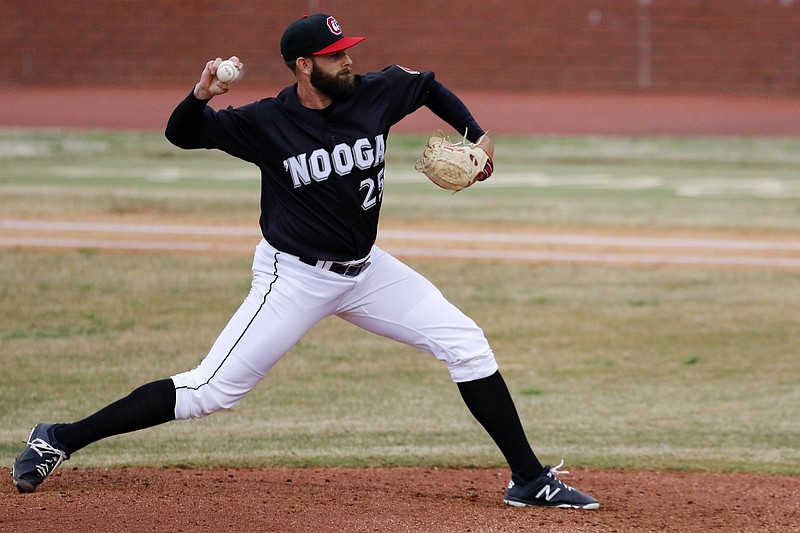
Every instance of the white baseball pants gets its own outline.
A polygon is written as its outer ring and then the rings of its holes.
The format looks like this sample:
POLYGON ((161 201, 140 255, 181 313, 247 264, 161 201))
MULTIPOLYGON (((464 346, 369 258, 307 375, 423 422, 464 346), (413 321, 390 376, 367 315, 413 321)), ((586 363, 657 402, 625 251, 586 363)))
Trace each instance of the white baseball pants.
POLYGON ((261 381, 275 364, 318 322, 329 315, 336 315, 364 329, 417 348, 446 363, 453 382, 464 382, 491 376, 498 368, 493 353, 482 331, 474 322, 448 301, 431 282, 377 246, 373 247, 367 268, 355 277, 348 277, 300 262, 297 257, 277 250, 263 239, 257 247, 253 264, 253 280, 250 292, 197 368, 171 377, 176 387, 175 419, 199 418, 221 409, 231 408, 261 381))

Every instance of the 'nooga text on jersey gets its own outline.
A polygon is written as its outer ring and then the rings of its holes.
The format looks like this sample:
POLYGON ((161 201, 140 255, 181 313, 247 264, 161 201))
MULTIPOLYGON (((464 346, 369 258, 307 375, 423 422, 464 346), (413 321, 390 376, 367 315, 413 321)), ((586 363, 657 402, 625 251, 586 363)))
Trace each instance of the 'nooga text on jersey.
POLYGON ((283 161, 284 169, 291 174, 294 188, 310 184, 313 180, 318 182, 326 180, 333 172, 342 177, 348 174, 355 168, 362 170, 377 166, 383 162, 385 157, 385 140, 383 134, 375 136, 373 145, 368 138, 360 138, 351 145, 344 143, 338 144, 330 151, 324 148, 320 148, 308 154, 304 153, 290 157, 283 161))

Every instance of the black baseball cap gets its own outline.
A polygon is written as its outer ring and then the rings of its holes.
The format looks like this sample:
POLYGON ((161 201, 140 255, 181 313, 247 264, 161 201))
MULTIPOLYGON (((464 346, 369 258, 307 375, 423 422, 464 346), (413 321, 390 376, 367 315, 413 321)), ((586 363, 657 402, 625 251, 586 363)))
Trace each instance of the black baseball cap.
POLYGON ((284 32, 280 42, 282 58, 287 62, 294 62, 297 58, 332 53, 347 49, 363 41, 365 37, 345 37, 336 19, 328 14, 320 13, 305 16, 291 23, 284 32))

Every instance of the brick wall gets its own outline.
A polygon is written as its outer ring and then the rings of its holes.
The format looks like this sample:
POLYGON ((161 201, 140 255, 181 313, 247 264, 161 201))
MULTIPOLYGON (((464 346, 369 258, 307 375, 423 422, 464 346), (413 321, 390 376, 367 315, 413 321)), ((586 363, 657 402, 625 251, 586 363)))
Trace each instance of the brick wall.
POLYGON ((57 86, 91 84, 140 87, 193 85, 207 58, 237 54, 246 62, 247 77, 240 83, 282 86, 292 79, 279 57, 278 44, 283 28, 298 15, 324 10, 337 16, 346 34, 369 37, 351 53, 358 71, 375 70, 392 63, 436 71, 439 78, 453 88, 528 91, 703 92, 770 95, 800 95, 800 0, 562 0, 500 1, 484 0, 328 1, 85 0, 0 0, 1 85, 57 86))

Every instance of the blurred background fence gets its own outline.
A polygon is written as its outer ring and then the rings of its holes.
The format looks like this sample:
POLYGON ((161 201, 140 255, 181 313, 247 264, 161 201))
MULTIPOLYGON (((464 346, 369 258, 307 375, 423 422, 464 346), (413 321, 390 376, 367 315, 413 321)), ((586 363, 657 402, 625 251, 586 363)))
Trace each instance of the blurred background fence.
POLYGON ((502 1, 482 0, 330 1, 82 0, 0 0, 2 85, 52 87, 82 85, 157 87, 189 83, 209 57, 239 55, 247 64, 247 75, 241 84, 280 86, 292 80, 279 55, 279 39, 287 23, 303 14, 321 11, 335 14, 347 35, 363 35, 369 38, 352 53, 359 73, 396 63, 419 70, 432 70, 451 87, 471 90, 619 92, 644 94, 670 92, 764 96, 800 96, 800 0, 566 0, 502 1))

